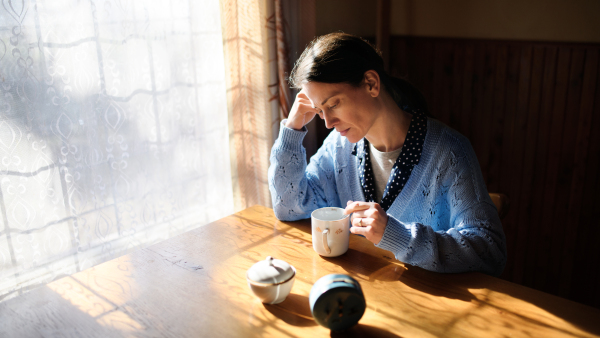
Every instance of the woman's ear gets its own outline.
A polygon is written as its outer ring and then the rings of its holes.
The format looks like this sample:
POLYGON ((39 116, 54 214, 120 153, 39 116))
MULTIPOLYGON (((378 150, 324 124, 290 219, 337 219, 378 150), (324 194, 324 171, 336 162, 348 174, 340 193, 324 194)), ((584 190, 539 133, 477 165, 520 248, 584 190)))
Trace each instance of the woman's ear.
POLYGON ((381 83, 380 78, 377 72, 373 70, 369 70, 364 73, 364 80, 366 87, 367 90, 372 97, 378 97, 381 87, 381 83))

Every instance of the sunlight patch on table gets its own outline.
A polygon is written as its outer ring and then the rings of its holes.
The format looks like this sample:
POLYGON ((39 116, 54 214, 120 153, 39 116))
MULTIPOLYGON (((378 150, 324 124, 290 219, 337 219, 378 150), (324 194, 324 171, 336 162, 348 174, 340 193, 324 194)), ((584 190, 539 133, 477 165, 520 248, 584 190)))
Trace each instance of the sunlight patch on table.
MULTIPOLYGON (((132 318, 124 309, 126 303, 130 300, 130 296, 114 297, 115 294, 115 287, 109 288, 104 287, 104 291, 109 290, 113 292, 98 292, 98 290, 83 283, 78 278, 84 277, 79 273, 76 277, 72 276, 64 278, 49 284, 47 286, 79 310, 84 313, 95 319, 98 324, 108 328, 116 329, 121 332, 131 332, 144 329, 144 326, 132 318), (108 295, 108 298, 104 296, 108 295)), ((125 288, 116 288, 124 292, 125 288)), ((97 283, 97 278, 93 281, 97 283)))

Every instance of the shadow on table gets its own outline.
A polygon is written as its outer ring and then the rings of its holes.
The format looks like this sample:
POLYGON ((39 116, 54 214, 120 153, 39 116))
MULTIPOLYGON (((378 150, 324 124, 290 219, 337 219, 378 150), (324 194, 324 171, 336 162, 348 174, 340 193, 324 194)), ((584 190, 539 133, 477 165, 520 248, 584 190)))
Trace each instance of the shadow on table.
POLYGON ((291 325, 303 327, 312 326, 316 326, 317 324, 314 320, 310 309, 308 297, 292 293, 291 292, 284 301, 278 304, 264 304, 265 309, 278 318, 291 325))
POLYGON ((334 338, 348 338, 356 337, 360 338, 371 337, 394 338, 399 337, 398 335, 377 327, 365 325, 359 323, 351 328, 344 331, 337 332, 332 330, 330 336, 334 338))
MULTIPOLYGON (((582 330, 595 335, 600 335, 600 311, 592 312, 586 311, 583 317, 579 311, 574 311, 572 306, 561 306, 560 301, 568 301, 559 297, 523 286, 515 287, 515 284, 501 279, 478 273, 443 274, 435 273, 416 267, 406 265, 407 269, 403 275, 402 282, 415 289, 430 293, 432 289, 420 281, 431 280, 432 274, 437 278, 433 284, 433 289, 438 291, 441 296, 470 293, 474 301, 482 306, 488 306, 497 310, 501 313, 510 313, 533 325, 548 326, 548 323, 541 322, 534 318, 525 316, 517 313, 513 313, 513 309, 505 308, 491 303, 484 298, 477 298, 472 294, 468 290, 486 289, 492 292, 502 293, 531 304, 560 318, 582 330)), ((570 331, 566 331, 556 327, 551 328, 569 335, 575 335, 570 331)), ((590 307, 573 302, 573 306, 590 307)))
MULTIPOLYGON (((514 283, 478 273, 463 273, 459 274, 440 274, 440 283, 454 284, 454 288, 462 290, 472 289, 487 289, 493 292, 497 292, 506 294, 514 298, 527 302, 560 318, 582 330, 595 335, 600 335, 600 311, 593 312, 587 311, 581 317, 581 312, 573 310, 572 306, 562 306, 557 300, 568 301, 568 300, 520 285, 516 288, 514 283)), ((484 299, 475 299, 478 303, 494 308, 501 312, 511 313, 513 309, 507 309, 490 303, 484 299)), ((413 278, 413 276, 418 277, 425 273, 433 273, 414 267, 409 267, 407 277, 413 278)), ((543 326, 548 325, 533 318, 527 317, 515 313, 515 315, 532 324, 543 326)), ((567 335, 575 335, 575 333, 554 327, 553 328, 567 335)), ((573 302, 573 306, 589 309, 590 307, 579 303, 573 302)))
MULTIPOLYGON (((45 285, 30 291, 27 297, 16 297, 0 303, 0 337, 62 337, 66 336, 77 337, 125 337, 127 330, 134 330, 143 325, 141 321, 127 313, 126 307, 120 307, 101 295, 96 293, 85 296, 88 300, 92 297, 95 301, 88 304, 76 298, 70 298, 71 294, 67 295, 63 289, 57 291, 45 285), (48 316, 39 316, 31 309, 42 308, 37 314, 44 313, 48 316), (55 325, 49 325, 50 320, 55 325)), ((61 280, 61 284, 66 288, 71 288, 79 290, 85 289, 91 290, 71 277, 66 277, 61 280)), ((151 328, 147 328, 146 333, 151 336, 159 336, 160 332, 152 332, 151 328)), ((58 285, 55 281, 54 286, 58 285)))
MULTIPOLYGON (((318 325, 313 318, 310 309, 308 297, 291 293, 282 303, 276 304, 263 304, 266 310, 278 318, 290 325, 301 327, 308 327, 318 325)), ((347 330, 338 332, 331 331, 331 337, 388 337, 393 338, 398 336, 383 329, 368 325, 364 325, 360 323, 347 330)))
MULTIPOLYGON (((505 308, 491 303, 484 298, 475 296, 470 290, 485 289, 495 292, 507 294, 511 297, 527 302, 559 317, 582 330, 596 335, 600 335, 600 311, 596 313, 587 313, 587 317, 581 317, 579 311, 572 311, 571 307, 561 307, 556 296, 550 295, 522 286, 517 287, 512 283, 480 273, 445 274, 428 271, 421 268, 397 262, 382 251, 378 251, 379 256, 371 255, 374 251, 369 250, 367 253, 349 248, 347 253, 341 256, 332 258, 321 257, 341 267, 353 276, 360 275, 370 281, 374 280, 388 282, 399 281, 411 288, 434 296, 476 303, 480 306, 488 306, 496 309, 501 313, 511 313, 525 321, 535 325, 548 327, 548 324, 526 316, 513 312, 513 309, 505 308)), ((575 333, 562 330, 556 327, 551 327, 568 335, 575 333)), ((579 306, 583 305, 575 303, 579 306)))
POLYGON ((429 294, 435 296, 461 300, 467 302, 478 299, 465 288, 454 287, 445 283, 431 282, 431 275, 426 274, 433 274, 441 277, 446 275, 426 271, 417 267, 413 267, 409 265, 403 265, 387 256, 379 257, 368 255, 363 252, 350 248, 343 256, 329 258, 325 256, 321 258, 341 267, 351 275, 358 274, 364 276, 370 281, 378 280, 376 281, 392 282, 399 281, 412 288, 429 294), (416 278, 420 269, 426 275, 421 278, 416 278), (440 284, 444 284, 444 288, 440 288, 440 284))

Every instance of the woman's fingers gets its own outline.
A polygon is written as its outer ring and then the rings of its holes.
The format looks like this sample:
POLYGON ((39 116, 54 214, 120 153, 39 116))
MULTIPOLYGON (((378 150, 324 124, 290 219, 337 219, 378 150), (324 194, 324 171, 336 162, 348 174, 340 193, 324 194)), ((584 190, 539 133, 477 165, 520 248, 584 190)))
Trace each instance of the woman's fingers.
POLYGON ((297 96, 296 101, 301 104, 305 110, 308 110, 318 112, 319 110, 314 106, 312 102, 304 93, 300 92, 299 92, 297 96))
POLYGON ((378 203, 370 202, 348 201, 344 213, 347 214, 352 214, 351 225, 352 223, 351 231, 353 234, 357 234, 365 236, 370 241, 376 244, 380 242, 387 225, 388 217, 386 213, 378 203))
POLYGON ((378 210, 374 208, 369 208, 371 209, 362 210, 353 212, 353 217, 372 218, 377 218, 380 214, 378 210))
POLYGON ((318 112, 318 110, 314 108, 312 104, 306 95, 300 92, 296 97, 296 99, 290 111, 286 125, 287 127, 292 129, 301 130, 303 126, 309 123, 314 117, 318 112))
POLYGON ((371 225, 375 221, 371 218, 359 217, 354 217, 352 221, 352 225, 354 226, 363 227, 371 225))
POLYGON ((356 211, 348 212, 353 214, 353 217, 368 217, 365 214, 366 210, 359 210, 361 211, 356 211))
POLYGON ((357 202, 352 201, 348 201, 348 203, 345 209, 344 214, 350 214, 356 212, 367 210, 370 208, 372 203, 368 202, 364 202, 356 201, 357 202))
POLYGON ((347 206, 344 212, 346 214, 353 214, 353 217, 372 218, 377 218, 381 214, 380 209, 381 209, 377 203, 367 202, 348 202, 347 206))
POLYGON ((350 228, 351 233, 364 236, 368 239, 370 240, 371 234, 372 226, 367 226, 365 227, 354 227, 350 228))
POLYGON ((308 97, 304 96, 302 97, 298 96, 296 100, 299 102, 308 103, 310 103, 312 107, 312 104, 312 103, 308 97))
POLYGON ((300 101, 299 103, 300 103, 302 109, 300 110, 304 111, 308 111, 313 112, 315 113, 319 111, 317 109, 313 107, 311 102, 307 100, 307 102, 300 101))
POLYGON ((304 93, 304 89, 303 89, 299 91, 296 96, 298 98, 309 99, 307 95, 304 93))

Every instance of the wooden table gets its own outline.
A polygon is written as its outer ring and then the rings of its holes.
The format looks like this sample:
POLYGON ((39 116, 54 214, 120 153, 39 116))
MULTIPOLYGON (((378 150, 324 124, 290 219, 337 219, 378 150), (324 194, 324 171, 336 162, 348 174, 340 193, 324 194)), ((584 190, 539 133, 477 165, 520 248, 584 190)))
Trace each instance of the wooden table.
POLYGON ((362 237, 351 236, 349 252, 337 258, 322 258, 312 250, 309 221, 279 222, 269 208, 256 206, 173 238, 54 282, 18 297, 0 303, 0 337, 60 336, 65 337, 117 337, 121 336, 184 337, 306 336, 375 337, 598 337, 600 333, 600 310, 478 273, 452 274, 437 274, 404 264, 394 259, 391 253, 377 248, 362 237), (331 273, 350 274, 360 282, 367 301, 367 310, 357 326, 343 333, 335 333, 317 325, 311 316, 308 298, 312 285, 321 277, 331 273), (286 261, 297 268, 296 283, 286 301, 276 305, 264 305, 252 295, 244 277, 248 267, 270 255, 286 261))

